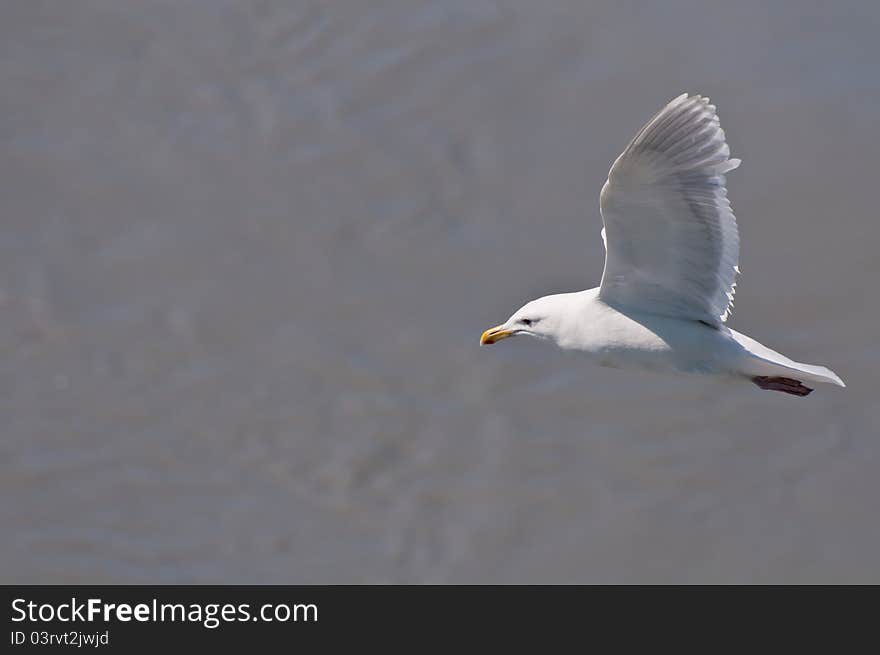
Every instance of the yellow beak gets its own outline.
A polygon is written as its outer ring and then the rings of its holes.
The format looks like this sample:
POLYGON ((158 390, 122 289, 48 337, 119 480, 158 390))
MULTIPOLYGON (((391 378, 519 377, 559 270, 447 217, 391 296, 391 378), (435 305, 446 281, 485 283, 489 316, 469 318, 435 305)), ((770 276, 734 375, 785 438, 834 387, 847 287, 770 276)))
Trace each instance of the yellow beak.
POLYGON ((486 330, 481 336, 480 345, 488 345, 496 343, 496 342, 507 338, 513 335, 513 331, 505 329, 503 325, 497 326, 486 330))

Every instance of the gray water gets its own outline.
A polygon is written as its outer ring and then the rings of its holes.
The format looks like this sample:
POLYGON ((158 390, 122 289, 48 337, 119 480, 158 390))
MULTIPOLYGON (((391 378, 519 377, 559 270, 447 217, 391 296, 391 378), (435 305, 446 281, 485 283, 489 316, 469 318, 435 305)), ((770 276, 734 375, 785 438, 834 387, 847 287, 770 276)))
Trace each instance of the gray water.
POLYGON ((0 24, 0 526, 0 582, 176 582, 255 583, 880 582, 880 448, 877 176, 880 147, 880 6, 875 2, 604 2, 508 0, 248 2, 209 0, 4 2, 0 24), (711 95, 741 167, 728 180, 743 239, 737 307, 729 324, 798 360, 829 365, 848 382, 847 390, 822 386, 807 400, 699 379, 672 379, 592 367, 580 358, 523 338, 480 350, 478 336, 534 296, 597 285, 603 264, 597 196, 610 164, 645 119, 682 90, 711 95))

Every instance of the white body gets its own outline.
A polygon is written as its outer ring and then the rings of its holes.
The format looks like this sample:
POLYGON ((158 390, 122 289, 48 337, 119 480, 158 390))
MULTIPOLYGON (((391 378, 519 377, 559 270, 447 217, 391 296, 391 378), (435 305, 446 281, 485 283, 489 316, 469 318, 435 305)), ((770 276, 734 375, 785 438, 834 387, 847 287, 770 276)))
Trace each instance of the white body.
POLYGON ((664 373, 689 373, 729 376, 748 380, 757 376, 780 376, 844 386, 839 377, 827 368, 795 362, 748 337, 725 326, 714 327, 697 321, 617 309, 599 298, 599 288, 579 292, 546 297, 536 301, 546 305, 560 303, 568 307, 548 336, 564 349, 583 351, 598 365, 616 368, 634 368, 664 373))

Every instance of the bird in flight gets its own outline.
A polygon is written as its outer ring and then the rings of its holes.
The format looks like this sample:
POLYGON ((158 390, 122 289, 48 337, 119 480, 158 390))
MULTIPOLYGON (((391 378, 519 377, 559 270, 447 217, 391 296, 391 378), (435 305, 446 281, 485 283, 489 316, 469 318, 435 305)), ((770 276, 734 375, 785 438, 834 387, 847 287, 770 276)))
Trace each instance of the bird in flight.
POLYGON ((805 397, 813 390, 804 383, 827 383, 845 387, 842 380, 827 367, 797 362, 724 325, 732 310, 739 256, 739 238, 736 220, 727 197, 725 174, 737 168, 741 160, 732 158, 715 110, 708 97, 683 94, 674 99, 644 125, 613 164, 600 194, 600 210, 604 227, 601 234, 607 251, 600 287, 578 292, 549 295, 527 303, 505 322, 482 333, 480 345, 492 344, 512 336, 527 335, 551 340, 564 349, 583 351, 603 366, 644 369, 667 373, 699 373, 749 381, 761 388, 805 397))

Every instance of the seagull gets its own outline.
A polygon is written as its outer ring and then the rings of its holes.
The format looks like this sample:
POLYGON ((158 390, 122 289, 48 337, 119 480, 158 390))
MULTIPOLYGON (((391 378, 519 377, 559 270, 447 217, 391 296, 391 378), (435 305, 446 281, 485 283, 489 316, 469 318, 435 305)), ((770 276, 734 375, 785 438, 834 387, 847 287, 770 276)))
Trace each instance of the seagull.
POLYGON ((730 152, 714 106, 704 96, 683 94, 673 99, 644 125, 613 164, 600 194, 601 232, 606 252, 604 270, 599 288, 545 296, 525 304, 504 323, 483 332, 480 345, 493 344, 512 336, 526 335, 554 341, 560 348, 584 352, 596 363, 605 367, 642 369, 668 374, 704 374, 757 384, 759 388, 804 397, 813 391, 806 383, 846 384, 827 367, 797 362, 724 325, 732 310, 739 256, 739 229, 727 195, 725 174, 737 168, 742 161, 729 157, 730 152))

